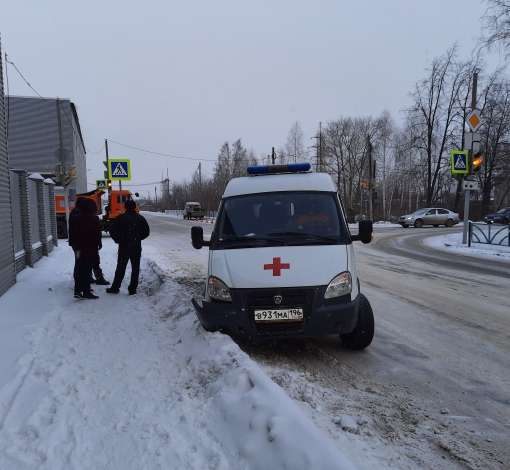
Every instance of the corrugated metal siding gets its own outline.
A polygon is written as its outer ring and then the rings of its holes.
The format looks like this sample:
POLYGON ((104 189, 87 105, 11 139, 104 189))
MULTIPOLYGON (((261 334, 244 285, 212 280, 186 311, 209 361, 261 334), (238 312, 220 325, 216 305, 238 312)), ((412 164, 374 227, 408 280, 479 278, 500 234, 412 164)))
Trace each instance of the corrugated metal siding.
POLYGON ((16 282, 13 238, 11 201, 10 186, 10 175, 8 162, 7 147, 6 125, 5 114, 3 80, 3 58, 0 37, 0 219, 2 222, 0 225, 0 296, 16 282))
POLYGON ((10 183, 11 187, 11 199, 12 217, 13 229, 14 251, 15 254, 23 250, 24 249, 23 244, 22 228, 21 215, 20 194, 19 185, 19 177, 17 173, 10 171, 11 179, 10 183))
MULTIPOLYGON (((61 163, 59 154, 55 156, 59 146, 58 120, 56 102, 54 98, 45 99, 28 97, 9 96, 9 130, 8 134, 9 144, 9 163, 11 168, 26 169, 29 174, 36 172, 46 177, 50 176, 55 166, 61 163)), ((78 179, 70 184, 68 188, 75 188, 78 193, 87 191, 85 153, 81 140, 79 125, 76 121, 71 102, 67 100, 61 100, 61 122, 64 148, 68 150, 69 156, 66 160, 66 164, 76 164, 78 171, 78 179)))

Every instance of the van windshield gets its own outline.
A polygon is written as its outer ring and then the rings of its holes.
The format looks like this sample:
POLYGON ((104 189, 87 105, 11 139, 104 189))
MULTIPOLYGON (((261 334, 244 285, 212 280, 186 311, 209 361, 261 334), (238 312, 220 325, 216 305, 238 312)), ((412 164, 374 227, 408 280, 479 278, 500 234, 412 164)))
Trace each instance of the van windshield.
POLYGON ((238 196, 225 199, 220 211, 216 236, 217 242, 234 243, 233 247, 249 245, 252 239, 254 246, 266 246, 277 239, 288 245, 329 244, 346 243, 347 235, 347 229, 340 212, 336 194, 324 192, 287 192, 268 193, 238 196), (265 239, 267 244, 261 243, 265 239))

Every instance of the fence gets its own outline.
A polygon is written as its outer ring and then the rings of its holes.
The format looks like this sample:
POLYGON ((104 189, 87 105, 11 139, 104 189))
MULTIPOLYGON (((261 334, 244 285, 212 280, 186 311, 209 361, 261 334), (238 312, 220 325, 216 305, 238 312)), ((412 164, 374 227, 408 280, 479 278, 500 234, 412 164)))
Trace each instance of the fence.
POLYGON ((14 249, 15 263, 15 269, 16 275, 27 266, 31 267, 44 256, 48 255, 58 243, 56 235, 56 221, 54 183, 51 179, 45 179, 38 174, 29 175, 25 170, 10 170, 10 178, 14 249))
POLYGON ((469 229, 468 246, 470 247, 473 242, 476 243, 506 246, 510 246, 510 225, 497 226, 492 224, 469 222, 469 229))

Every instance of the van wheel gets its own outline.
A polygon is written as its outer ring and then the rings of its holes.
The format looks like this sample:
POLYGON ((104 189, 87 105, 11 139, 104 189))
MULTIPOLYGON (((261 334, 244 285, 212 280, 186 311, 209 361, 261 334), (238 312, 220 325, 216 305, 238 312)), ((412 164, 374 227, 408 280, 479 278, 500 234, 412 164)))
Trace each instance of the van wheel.
POLYGON ((62 221, 57 221, 57 237, 58 239, 62 239, 67 237, 67 227, 66 222, 62 221))
POLYGON ((347 334, 341 334, 340 337, 344 347, 355 350, 360 350, 369 346, 373 340, 374 332, 374 318, 372 308, 367 298, 362 294, 360 294, 360 300, 357 324, 352 332, 347 334))

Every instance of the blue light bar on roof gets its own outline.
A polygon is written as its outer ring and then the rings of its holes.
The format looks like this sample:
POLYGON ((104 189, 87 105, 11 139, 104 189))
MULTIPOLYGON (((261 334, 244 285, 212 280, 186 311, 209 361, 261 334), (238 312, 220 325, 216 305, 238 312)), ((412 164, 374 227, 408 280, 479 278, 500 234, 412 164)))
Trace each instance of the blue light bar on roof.
POLYGON ((305 172, 309 171, 311 167, 310 163, 290 163, 292 164, 278 165, 271 165, 251 166, 247 168, 247 172, 252 175, 261 174, 291 173, 301 172, 305 172))

